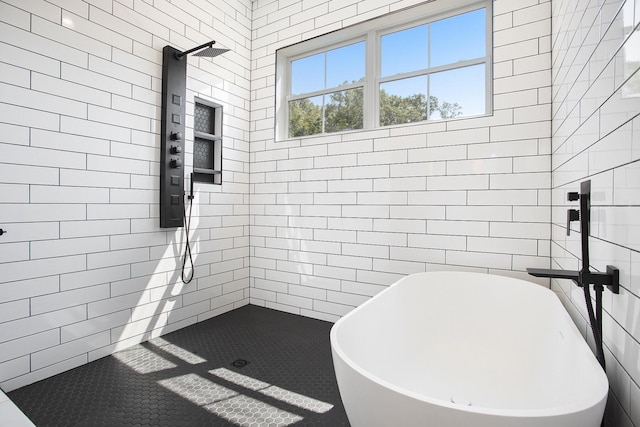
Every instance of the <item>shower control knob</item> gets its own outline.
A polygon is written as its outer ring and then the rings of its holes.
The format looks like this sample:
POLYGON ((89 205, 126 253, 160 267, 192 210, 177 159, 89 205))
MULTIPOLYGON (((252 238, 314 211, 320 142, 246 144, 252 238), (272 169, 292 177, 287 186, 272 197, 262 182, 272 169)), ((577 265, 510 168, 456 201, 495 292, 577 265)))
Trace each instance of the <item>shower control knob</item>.
POLYGON ((567 231, 566 233, 568 237, 570 234, 571 229, 570 228, 570 224, 571 222, 580 220, 580 211, 579 211, 575 209, 568 209, 567 212, 567 231))
POLYGON ((170 162, 170 167, 173 168, 180 168, 182 165, 182 161, 179 159, 172 159, 170 162))
POLYGON ((171 132, 170 137, 171 140, 176 141, 182 140, 182 136, 181 132, 171 132))
POLYGON ((182 147, 178 145, 179 146, 171 146, 170 150, 171 154, 178 154, 182 152, 182 147))

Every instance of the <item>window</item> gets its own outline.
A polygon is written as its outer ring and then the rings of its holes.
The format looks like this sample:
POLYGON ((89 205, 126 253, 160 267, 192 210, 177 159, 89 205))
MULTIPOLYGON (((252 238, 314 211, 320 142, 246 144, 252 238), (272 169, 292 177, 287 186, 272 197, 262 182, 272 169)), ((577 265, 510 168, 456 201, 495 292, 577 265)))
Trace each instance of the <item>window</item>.
POLYGON ((452 2, 431 2, 372 20, 278 50, 277 55, 277 96, 276 139, 282 139, 360 129, 371 129, 393 125, 489 114, 491 110, 491 1, 464 0, 456 2, 456 10, 446 10, 452 2))

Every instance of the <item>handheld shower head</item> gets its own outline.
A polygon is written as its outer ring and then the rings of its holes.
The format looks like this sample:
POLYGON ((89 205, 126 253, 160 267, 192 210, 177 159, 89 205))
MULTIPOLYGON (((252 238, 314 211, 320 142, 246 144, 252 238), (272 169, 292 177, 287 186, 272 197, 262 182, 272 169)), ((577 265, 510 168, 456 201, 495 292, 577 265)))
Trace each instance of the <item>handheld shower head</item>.
POLYGON ((215 48, 211 47, 217 42, 211 41, 204 44, 183 52, 177 52, 175 55, 176 59, 180 60, 187 55, 197 51, 201 51, 194 54, 194 56, 209 57, 214 57, 229 51, 229 49, 215 48))

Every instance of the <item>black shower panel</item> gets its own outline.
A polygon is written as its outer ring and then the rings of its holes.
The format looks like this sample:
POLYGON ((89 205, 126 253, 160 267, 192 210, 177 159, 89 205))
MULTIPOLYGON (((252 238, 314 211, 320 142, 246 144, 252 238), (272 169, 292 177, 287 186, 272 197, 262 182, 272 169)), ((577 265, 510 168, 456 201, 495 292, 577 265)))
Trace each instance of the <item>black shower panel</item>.
POLYGON ((186 73, 187 60, 178 56, 183 53, 170 46, 165 46, 163 50, 161 144, 160 185, 160 228, 184 227, 184 154, 185 150, 184 137, 185 133, 186 73))

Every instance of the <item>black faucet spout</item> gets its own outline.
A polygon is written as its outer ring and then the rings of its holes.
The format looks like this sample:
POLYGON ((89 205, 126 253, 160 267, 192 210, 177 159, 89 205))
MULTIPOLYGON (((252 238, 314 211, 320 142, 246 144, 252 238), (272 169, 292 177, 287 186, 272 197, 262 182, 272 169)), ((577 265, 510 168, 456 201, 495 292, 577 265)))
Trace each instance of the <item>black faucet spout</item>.
POLYGON ((577 282, 580 277, 580 271, 570 270, 549 269, 531 268, 527 268, 527 273, 535 277, 550 278, 565 279, 569 279, 573 280, 577 282))

